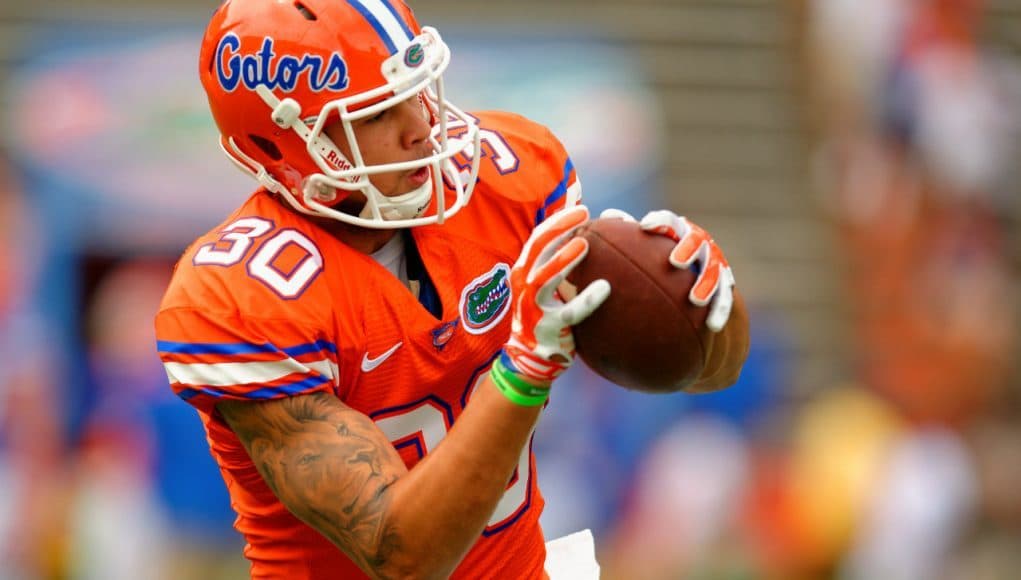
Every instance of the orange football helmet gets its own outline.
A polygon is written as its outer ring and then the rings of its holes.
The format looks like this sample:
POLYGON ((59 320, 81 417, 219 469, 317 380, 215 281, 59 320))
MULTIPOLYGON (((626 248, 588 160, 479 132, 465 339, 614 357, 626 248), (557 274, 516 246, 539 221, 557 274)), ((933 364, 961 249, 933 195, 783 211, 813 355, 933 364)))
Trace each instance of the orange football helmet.
POLYGON ((411 10, 400 0, 226 0, 213 15, 201 45, 199 70, 225 154, 240 168, 257 179, 262 186, 281 195, 299 211, 370 228, 398 228, 441 222, 467 204, 478 174, 479 132, 474 119, 444 99, 442 75, 449 63, 450 51, 434 28, 420 28, 411 10), (351 123, 417 96, 432 115, 432 154, 419 160, 378 165, 365 165, 351 123), (387 198, 370 183, 371 174, 424 168, 432 169, 427 183, 409 193, 387 198), (347 159, 323 131, 327 123, 341 121, 350 146, 351 159, 347 159), (343 213, 334 207, 353 191, 361 191, 368 201, 359 215, 343 213), (470 169, 462 172, 450 158, 461 153, 473 157, 470 169), (454 194, 448 208, 443 188, 445 180, 454 194))

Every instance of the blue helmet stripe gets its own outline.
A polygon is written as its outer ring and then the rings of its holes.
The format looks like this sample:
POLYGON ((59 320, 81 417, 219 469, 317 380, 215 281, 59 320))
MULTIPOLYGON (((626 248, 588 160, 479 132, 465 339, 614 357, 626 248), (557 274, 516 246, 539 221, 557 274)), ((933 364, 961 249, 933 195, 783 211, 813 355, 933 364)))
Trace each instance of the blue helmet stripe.
POLYGON ((394 18, 403 30, 408 40, 414 39, 414 34, 408 25, 395 8, 390 0, 381 0, 384 6, 390 11, 394 18))
POLYGON ((380 36, 391 54, 397 54, 399 45, 402 49, 413 36, 409 28, 390 3, 386 0, 348 0, 349 4, 359 12, 372 26, 380 36))

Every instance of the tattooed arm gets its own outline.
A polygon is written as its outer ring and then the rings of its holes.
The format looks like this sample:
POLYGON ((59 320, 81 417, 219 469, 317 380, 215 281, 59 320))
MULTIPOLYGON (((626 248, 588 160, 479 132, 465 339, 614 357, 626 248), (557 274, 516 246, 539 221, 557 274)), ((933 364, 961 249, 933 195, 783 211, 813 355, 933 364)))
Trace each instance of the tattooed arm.
POLYGON ((442 442, 409 472, 390 442, 367 416, 346 406, 336 397, 323 393, 265 402, 223 402, 216 407, 239 437, 265 481, 281 502, 297 517, 326 536, 372 577, 448 577, 479 536, 501 497, 538 416, 538 409, 512 405, 487 380, 474 395, 471 403, 442 442))

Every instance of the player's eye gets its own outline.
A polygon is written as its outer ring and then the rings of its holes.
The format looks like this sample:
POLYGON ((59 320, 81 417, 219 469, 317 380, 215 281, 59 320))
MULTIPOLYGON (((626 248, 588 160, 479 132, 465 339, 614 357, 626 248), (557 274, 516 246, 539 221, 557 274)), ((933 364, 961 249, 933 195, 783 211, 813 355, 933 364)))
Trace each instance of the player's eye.
POLYGON ((366 119, 366 123, 373 123, 382 120, 389 111, 389 109, 384 109, 377 114, 373 116, 366 119))

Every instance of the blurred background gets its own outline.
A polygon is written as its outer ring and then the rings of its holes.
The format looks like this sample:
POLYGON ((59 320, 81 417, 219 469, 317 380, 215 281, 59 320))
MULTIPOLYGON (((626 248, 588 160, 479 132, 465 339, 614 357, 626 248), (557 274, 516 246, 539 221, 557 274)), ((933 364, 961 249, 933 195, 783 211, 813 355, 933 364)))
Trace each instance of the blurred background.
MULTIPOLYGON (((655 397, 622 391, 577 365, 561 383, 536 436, 540 481, 548 502, 543 524, 550 538, 586 527, 594 530, 605 579, 1004 579, 1021 577, 1021 378, 1017 364, 1021 257, 1018 135, 1021 127, 1021 0, 525 0, 479 3, 460 0, 420 0, 413 5, 421 22, 439 27, 453 49, 450 96, 461 107, 511 109, 550 125, 571 151, 593 210, 619 206, 636 214, 666 206, 707 226, 727 253, 752 312, 752 350, 739 384, 721 394, 655 397)), ((38 0, 0 6, 0 579, 222 579, 247 577, 232 513, 194 412, 172 396, 153 346, 151 321, 174 261, 193 237, 214 225, 247 196, 253 185, 222 157, 194 68, 202 32, 214 1, 38 0)))

